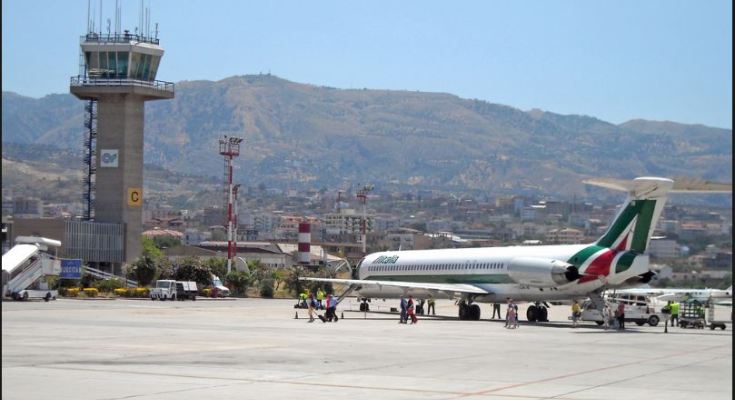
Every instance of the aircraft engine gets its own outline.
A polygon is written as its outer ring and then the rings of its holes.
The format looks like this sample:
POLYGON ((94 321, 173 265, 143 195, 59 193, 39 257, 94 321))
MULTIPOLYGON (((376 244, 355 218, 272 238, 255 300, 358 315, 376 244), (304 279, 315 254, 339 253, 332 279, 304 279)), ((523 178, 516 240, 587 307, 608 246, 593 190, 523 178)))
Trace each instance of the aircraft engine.
POLYGON ((508 266, 508 271, 509 275, 515 282, 533 287, 553 287, 563 285, 581 278, 577 267, 568 263, 554 259, 527 257, 519 257, 511 260, 508 266))

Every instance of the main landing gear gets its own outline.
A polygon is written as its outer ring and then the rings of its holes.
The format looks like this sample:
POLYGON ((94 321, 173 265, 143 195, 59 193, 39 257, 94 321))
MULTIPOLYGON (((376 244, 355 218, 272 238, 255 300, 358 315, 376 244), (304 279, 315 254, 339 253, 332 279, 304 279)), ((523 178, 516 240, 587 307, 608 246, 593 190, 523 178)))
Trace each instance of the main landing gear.
POLYGON ((546 307, 537 302, 528 307, 526 315, 529 322, 548 322, 548 311, 546 307))
POLYGON ((480 320, 481 312, 480 306, 470 301, 469 304, 465 299, 458 301, 459 313, 459 320, 480 320))

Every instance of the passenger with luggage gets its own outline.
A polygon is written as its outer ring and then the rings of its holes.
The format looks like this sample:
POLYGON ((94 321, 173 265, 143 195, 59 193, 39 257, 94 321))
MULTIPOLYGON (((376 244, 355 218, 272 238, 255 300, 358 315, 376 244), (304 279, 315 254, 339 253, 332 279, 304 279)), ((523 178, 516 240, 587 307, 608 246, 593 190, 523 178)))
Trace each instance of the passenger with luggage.
POLYGON ((415 324, 418 320, 416 316, 415 307, 415 306, 412 295, 411 297, 410 295, 407 304, 407 314, 410 318, 411 320, 411 324, 415 324))
POLYGON ((408 303, 407 301, 403 295, 401 295, 400 298, 400 316, 399 323, 404 324, 408 323, 407 322, 407 315, 408 303))

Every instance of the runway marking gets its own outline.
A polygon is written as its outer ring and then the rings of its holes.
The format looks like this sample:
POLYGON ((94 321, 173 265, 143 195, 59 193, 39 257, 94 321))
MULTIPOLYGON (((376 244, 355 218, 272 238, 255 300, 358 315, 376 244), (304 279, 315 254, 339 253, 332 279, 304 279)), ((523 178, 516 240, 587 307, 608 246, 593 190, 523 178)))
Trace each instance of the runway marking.
MULTIPOLYGON (((703 352, 721 348, 730 348, 727 346, 718 345, 702 349, 693 350, 651 358, 643 360, 638 360, 604 367, 566 374, 558 376, 541 379, 533 381, 519 383, 477 392, 467 393, 459 397, 479 396, 514 388, 526 386, 541 383, 550 382, 556 380, 582 375, 604 371, 628 366, 648 362, 655 361, 678 356, 686 354, 703 352)), ((679 368, 680 366, 675 367, 679 368)))

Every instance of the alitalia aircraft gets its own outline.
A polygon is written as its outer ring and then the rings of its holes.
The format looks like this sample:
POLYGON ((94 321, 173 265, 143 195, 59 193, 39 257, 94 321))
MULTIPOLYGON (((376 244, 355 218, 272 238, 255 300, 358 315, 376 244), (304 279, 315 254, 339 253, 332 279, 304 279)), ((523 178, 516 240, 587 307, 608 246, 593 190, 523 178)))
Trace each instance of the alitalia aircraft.
POLYGON ((365 256, 357 266, 357 279, 300 278, 300 279, 344 284, 349 286, 341 298, 355 291, 363 298, 392 298, 409 295, 419 298, 448 298, 459 299, 459 319, 480 320, 480 308, 477 302, 504 302, 508 298, 518 301, 535 302, 528 308, 527 316, 530 321, 546 320, 546 308, 538 302, 566 300, 589 297, 598 302, 602 302, 600 293, 607 289, 630 287, 646 283, 653 277, 646 249, 669 192, 676 191, 708 191, 729 192, 731 188, 689 182, 676 186, 671 178, 642 177, 629 181, 602 178, 589 180, 585 183, 629 192, 628 197, 605 233, 596 242, 588 244, 497 247, 377 252, 365 256))

